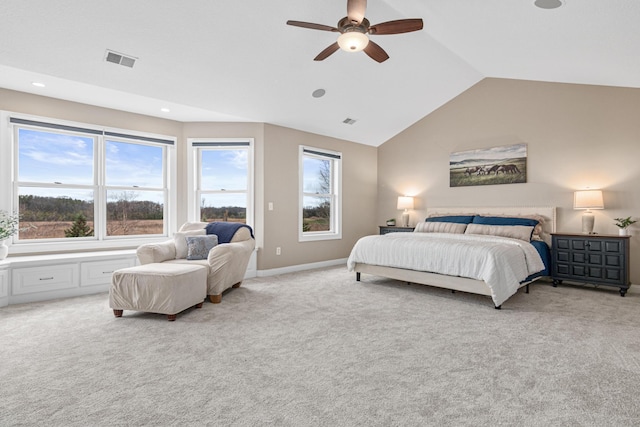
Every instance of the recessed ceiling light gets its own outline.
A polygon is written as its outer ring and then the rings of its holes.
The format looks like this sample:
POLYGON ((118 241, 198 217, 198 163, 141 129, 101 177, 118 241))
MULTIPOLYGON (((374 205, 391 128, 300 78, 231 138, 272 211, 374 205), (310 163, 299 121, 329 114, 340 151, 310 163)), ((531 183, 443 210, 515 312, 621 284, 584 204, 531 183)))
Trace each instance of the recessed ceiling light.
POLYGON ((315 98, 319 98, 325 95, 326 91, 323 89, 315 89, 317 90, 313 91, 312 96, 315 98))
POLYGON ((561 0, 535 0, 534 4, 538 7, 544 9, 553 9, 558 8, 564 4, 561 0))
POLYGON ((40 82, 32 82, 32 85, 36 87, 43 88, 45 87, 45 84, 40 82))
POLYGON ((159 110, 165 113, 169 113, 171 110, 169 108, 163 107, 165 108, 162 108, 159 110))

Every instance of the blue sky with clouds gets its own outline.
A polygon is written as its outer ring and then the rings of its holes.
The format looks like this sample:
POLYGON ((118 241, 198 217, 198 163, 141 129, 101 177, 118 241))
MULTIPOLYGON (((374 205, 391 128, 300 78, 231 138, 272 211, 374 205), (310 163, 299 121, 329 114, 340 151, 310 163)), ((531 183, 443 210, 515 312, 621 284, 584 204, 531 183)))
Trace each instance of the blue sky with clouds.
MULTIPOLYGON (((19 181, 49 185, 56 182, 66 185, 94 185, 94 152, 97 148, 97 142, 91 137, 28 129, 19 129, 19 181)), ((105 143, 106 161, 106 185, 125 188, 109 191, 107 197, 110 201, 115 194, 129 188, 136 194, 135 200, 147 200, 163 203, 162 191, 145 191, 141 188, 162 188, 163 148, 158 146, 117 141, 106 139, 105 143)), ((246 206, 246 194, 232 194, 234 190, 247 191, 248 151, 244 149, 205 150, 201 150, 202 170, 201 180, 203 190, 227 190, 230 194, 203 194, 204 206, 246 206)), ((32 187, 21 187, 21 194, 29 194, 38 196, 67 197, 84 200, 94 200, 93 191, 81 189, 57 189, 32 187)))
POLYGON ((199 152, 201 152, 201 162, 202 166, 201 177, 201 189, 204 191, 220 191, 222 190, 230 192, 229 194, 202 194, 202 206, 209 207, 236 206, 246 207, 246 193, 238 194, 231 191, 247 191, 248 163, 248 150, 244 149, 204 149, 199 152))
MULTIPOLYGON (((90 137, 27 129, 19 129, 19 181, 24 182, 49 184, 58 183, 65 185, 94 185, 94 156, 97 145, 94 138, 90 137)), ((106 185, 129 187, 139 195, 134 200, 151 200, 163 204, 163 192, 134 190, 132 186, 158 188, 162 188, 162 171, 163 147, 126 143, 118 141, 106 140, 106 185)), ((93 190, 67 189, 59 190, 48 188, 23 187, 20 193, 40 196, 63 197, 85 200, 93 200, 93 190)))

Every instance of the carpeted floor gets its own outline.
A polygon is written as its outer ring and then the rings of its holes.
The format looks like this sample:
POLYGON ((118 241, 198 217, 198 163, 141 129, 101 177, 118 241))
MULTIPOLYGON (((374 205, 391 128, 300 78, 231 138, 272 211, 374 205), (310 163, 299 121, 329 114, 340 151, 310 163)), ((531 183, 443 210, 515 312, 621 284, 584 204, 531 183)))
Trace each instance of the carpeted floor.
POLYGON ((566 286, 554 288, 547 283, 533 285, 529 295, 520 292, 495 311, 490 298, 364 276, 362 283, 341 267, 246 280, 241 288, 226 292, 220 305, 205 303, 203 309, 183 312, 175 322, 168 322, 165 316, 127 311, 117 320, 108 306, 108 294, 5 307, 0 310, 0 426, 408 426, 640 426, 640 405, 635 401, 640 393, 640 293, 634 288, 622 299, 616 290, 566 286))

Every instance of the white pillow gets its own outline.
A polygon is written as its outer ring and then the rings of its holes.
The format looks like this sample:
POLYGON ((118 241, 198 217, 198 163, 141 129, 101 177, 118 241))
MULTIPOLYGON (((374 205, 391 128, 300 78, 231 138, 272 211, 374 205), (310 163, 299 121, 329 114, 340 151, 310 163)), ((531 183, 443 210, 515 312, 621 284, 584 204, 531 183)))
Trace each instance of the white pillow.
POLYGON ((426 232, 445 233, 464 234, 467 224, 456 223, 450 222, 440 222, 434 221, 432 222, 421 222, 417 224, 414 231, 417 232, 426 232))
POLYGON ((534 228, 533 226, 507 225, 496 225, 476 224, 472 223, 466 227, 465 234, 489 235, 513 238, 525 241, 530 242, 534 228))
POLYGON ((199 236, 206 235, 206 229, 199 229, 197 230, 193 230, 178 232, 174 233, 174 242, 176 249, 176 259, 185 259, 188 253, 187 236, 199 236))

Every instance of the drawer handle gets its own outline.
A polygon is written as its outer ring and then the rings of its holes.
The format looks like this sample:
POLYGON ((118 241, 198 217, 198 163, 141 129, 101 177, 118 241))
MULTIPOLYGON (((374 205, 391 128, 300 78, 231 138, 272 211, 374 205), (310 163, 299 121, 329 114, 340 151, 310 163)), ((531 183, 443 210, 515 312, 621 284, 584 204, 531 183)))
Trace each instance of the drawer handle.
POLYGON ((45 277, 43 278, 39 278, 40 281, 47 280, 51 280, 55 278, 53 277, 45 277))
POLYGON ((111 274, 114 272, 112 271, 103 271, 102 274, 111 274))

